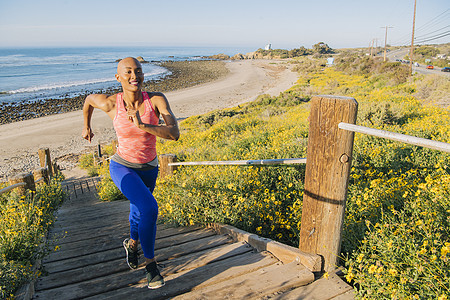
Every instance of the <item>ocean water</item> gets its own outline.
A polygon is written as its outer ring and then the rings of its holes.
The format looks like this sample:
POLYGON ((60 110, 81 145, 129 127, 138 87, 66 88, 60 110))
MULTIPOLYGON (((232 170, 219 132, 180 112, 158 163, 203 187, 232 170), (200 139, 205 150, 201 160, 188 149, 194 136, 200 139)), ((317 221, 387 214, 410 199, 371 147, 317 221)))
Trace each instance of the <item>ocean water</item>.
MULTIPOLYGON (((15 103, 25 101, 71 97, 85 93, 100 92, 104 89, 120 86, 114 77, 117 65, 116 60, 122 58, 130 56, 142 56, 146 61, 187 60, 199 60, 203 56, 224 53, 231 56, 237 53, 246 53, 255 50, 242 48, 224 48, 164 47, 141 47, 137 48, 109 47, 107 48, 46 48, 0 49, 0 103, 15 103)), ((155 64, 142 64, 146 80, 161 78, 168 75, 169 71, 155 64)))

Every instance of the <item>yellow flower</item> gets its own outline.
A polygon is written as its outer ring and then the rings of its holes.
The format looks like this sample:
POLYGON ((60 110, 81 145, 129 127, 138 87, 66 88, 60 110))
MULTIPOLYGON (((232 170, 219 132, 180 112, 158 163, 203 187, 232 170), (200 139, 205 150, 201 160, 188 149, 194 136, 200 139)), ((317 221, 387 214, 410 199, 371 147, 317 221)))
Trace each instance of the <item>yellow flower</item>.
POLYGON ((443 294, 439 296, 438 299, 439 300, 447 300, 447 295, 443 294))
POLYGON ((360 254, 359 254, 356 260, 358 263, 362 263, 361 262, 364 257, 364 254, 362 253, 360 254))
POLYGON ((347 281, 350 283, 352 283, 350 282, 354 279, 354 275, 350 270, 349 268, 349 273, 345 276, 347 281))
POLYGON ((389 269, 389 271, 388 271, 391 276, 396 276, 398 273, 396 269, 391 269, 393 268, 389 269))
POLYGON ((326 280, 327 279, 329 278, 329 273, 327 272, 325 272, 323 276, 326 280))
POLYGON ((387 244, 388 249, 390 249, 392 246, 393 242, 394 241, 390 240, 389 241, 387 244))
POLYGON ((377 270, 377 269, 376 265, 371 265, 368 270, 369 273, 371 274, 376 272, 377 270))

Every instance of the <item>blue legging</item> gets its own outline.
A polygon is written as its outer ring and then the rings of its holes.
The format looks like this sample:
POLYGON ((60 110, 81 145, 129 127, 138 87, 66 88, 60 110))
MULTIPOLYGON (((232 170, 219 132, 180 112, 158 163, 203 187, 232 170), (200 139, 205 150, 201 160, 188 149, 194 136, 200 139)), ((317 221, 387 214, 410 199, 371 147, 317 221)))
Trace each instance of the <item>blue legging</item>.
POLYGON ((111 177, 113 181, 123 194, 130 202, 130 212, 129 216, 130 226, 130 238, 136 241, 140 240, 141 246, 145 257, 149 259, 154 258, 154 250, 156 234, 156 224, 158 213, 158 205, 152 193, 155 187, 156 180, 158 173, 158 168, 144 171, 133 169, 122 165, 112 160, 109 167, 111 177))

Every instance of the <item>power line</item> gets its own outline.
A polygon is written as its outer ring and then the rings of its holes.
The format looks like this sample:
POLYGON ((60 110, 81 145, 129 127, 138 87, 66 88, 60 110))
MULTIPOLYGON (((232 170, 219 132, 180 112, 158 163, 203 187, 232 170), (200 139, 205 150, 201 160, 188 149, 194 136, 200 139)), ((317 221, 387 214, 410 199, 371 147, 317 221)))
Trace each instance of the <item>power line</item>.
POLYGON ((450 9, 447 9, 447 10, 440 14, 424 24, 417 28, 417 30, 425 30, 423 29, 432 26, 434 26, 433 22, 440 22, 439 18, 441 18, 441 17, 445 20, 447 20, 446 16, 443 16, 446 14, 450 12, 450 9))
POLYGON ((427 36, 428 35, 433 34, 437 32, 450 27, 450 25, 448 25, 444 27, 439 29, 432 32, 426 33, 428 34, 424 34, 421 36, 416 38, 426 38, 427 36))
POLYGON ((417 43, 422 43, 435 40, 445 37, 450 35, 450 31, 446 31, 448 32, 444 34, 439 36, 431 37, 429 39, 418 41, 415 42, 417 43))
MULTIPOLYGON (((433 40, 436 38, 428 36, 445 29, 450 26, 450 25, 442 27, 431 32, 425 33, 428 30, 432 30, 441 23, 446 22, 448 25, 447 21, 450 19, 448 16, 450 13, 450 9, 446 9, 446 10, 430 20, 415 29, 418 34, 420 35, 419 39, 428 41, 429 40, 433 40)), ((409 34, 405 34, 396 40, 393 44, 402 46, 410 43, 411 37, 409 34)))

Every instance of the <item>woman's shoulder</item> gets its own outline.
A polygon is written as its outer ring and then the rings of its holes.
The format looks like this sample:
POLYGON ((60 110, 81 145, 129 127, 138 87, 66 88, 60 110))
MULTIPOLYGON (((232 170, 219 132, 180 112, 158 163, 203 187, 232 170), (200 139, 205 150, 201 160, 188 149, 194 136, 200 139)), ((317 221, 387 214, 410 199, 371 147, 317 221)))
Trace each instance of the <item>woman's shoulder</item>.
POLYGON ((165 95, 161 92, 146 92, 148 95, 149 99, 152 99, 154 97, 165 97, 165 95))
POLYGON ((115 101, 117 97, 118 94, 119 96, 119 93, 115 93, 117 94, 111 94, 113 95, 107 94, 90 94, 89 97, 94 98, 100 100, 113 100, 115 101))

